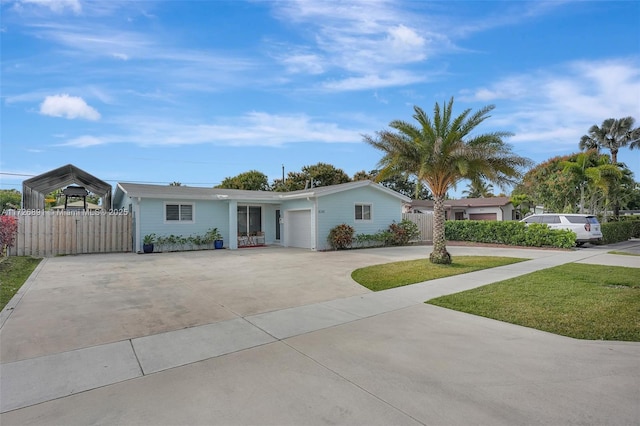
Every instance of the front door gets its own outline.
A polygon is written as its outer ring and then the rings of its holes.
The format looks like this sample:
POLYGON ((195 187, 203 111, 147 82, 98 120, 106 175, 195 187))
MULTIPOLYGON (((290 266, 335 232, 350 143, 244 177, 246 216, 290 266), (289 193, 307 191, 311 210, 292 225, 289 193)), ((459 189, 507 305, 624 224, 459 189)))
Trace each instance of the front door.
POLYGON ((280 225, 281 217, 281 212, 279 208, 275 212, 275 239, 279 241, 281 238, 281 223, 280 225))

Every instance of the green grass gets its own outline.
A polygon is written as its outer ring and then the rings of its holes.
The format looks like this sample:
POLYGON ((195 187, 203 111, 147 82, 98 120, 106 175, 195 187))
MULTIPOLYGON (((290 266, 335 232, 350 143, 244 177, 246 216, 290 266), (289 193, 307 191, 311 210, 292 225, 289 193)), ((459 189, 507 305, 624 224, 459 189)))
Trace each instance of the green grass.
POLYGON ((351 276, 356 282, 373 291, 379 291, 429 280, 451 276, 494 267, 506 265, 523 261, 528 259, 505 257, 483 256, 456 256, 452 265, 438 265, 430 263, 428 259, 423 259, 376 265, 358 269, 352 272, 351 276))
POLYGON ((580 264, 566 264, 475 289, 430 300, 427 303, 477 315, 580 339, 635 341, 640 341, 640 269, 633 268, 580 264))
POLYGON ((631 253, 627 252, 619 251, 609 251, 608 254, 624 255, 635 256, 640 256, 640 254, 631 253))
POLYGON ((42 259, 27 257, 14 257, 4 258, 0 263, 0 310, 2 310, 24 283, 42 259))

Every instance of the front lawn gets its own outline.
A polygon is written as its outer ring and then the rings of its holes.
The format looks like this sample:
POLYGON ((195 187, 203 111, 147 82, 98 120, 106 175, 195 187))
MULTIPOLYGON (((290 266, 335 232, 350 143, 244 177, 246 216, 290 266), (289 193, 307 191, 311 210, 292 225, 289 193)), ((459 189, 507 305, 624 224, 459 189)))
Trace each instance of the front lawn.
POLYGON ((357 282, 372 291, 378 291, 435 279, 511 264, 523 261, 528 259, 506 257, 484 256, 456 256, 452 265, 441 265, 433 264, 427 259, 412 260, 371 266, 355 270, 350 276, 357 282))
POLYGON ((580 339, 640 341, 640 269, 634 268, 581 264, 566 264, 459 293, 430 300, 427 303, 494 319, 580 339))
POLYGON ((616 250, 607 252, 609 254, 623 255, 636 256, 640 256, 640 254, 632 253, 621 251, 614 251, 616 250))
POLYGON ((19 257, 14 256, 5 258, 0 261, 0 310, 2 310, 24 283, 42 259, 27 257, 19 257))

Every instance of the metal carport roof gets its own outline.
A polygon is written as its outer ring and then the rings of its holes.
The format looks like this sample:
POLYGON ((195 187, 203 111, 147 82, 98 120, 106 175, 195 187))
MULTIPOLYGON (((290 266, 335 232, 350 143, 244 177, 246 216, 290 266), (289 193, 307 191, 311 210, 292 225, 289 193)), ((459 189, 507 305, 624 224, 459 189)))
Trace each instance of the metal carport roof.
POLYGON ((66 165, 34 177, 23 181, 23 192, 22 196, 24 209, 44 209, 45 203, 45 196, 52 191, 65 187, 71 184, 78 184, 83 186, 89 191, 101 197, 103 209, 111 209, 112 186, 105 182, 71 164, 66 165))

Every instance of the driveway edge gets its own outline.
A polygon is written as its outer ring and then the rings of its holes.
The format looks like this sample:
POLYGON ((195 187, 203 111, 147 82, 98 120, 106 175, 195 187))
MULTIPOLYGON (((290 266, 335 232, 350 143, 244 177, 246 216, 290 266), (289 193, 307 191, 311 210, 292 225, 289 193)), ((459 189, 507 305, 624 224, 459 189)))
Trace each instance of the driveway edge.
POLYGON ((12 313, 15 308, 19 303, 24 295, 29 289, 37 277, 44 265, 47 261, 47 258, 43 258, 41 261, 28 278, 18 291, 5 306, 0 313, 0 331, 5 323, 12 313))

